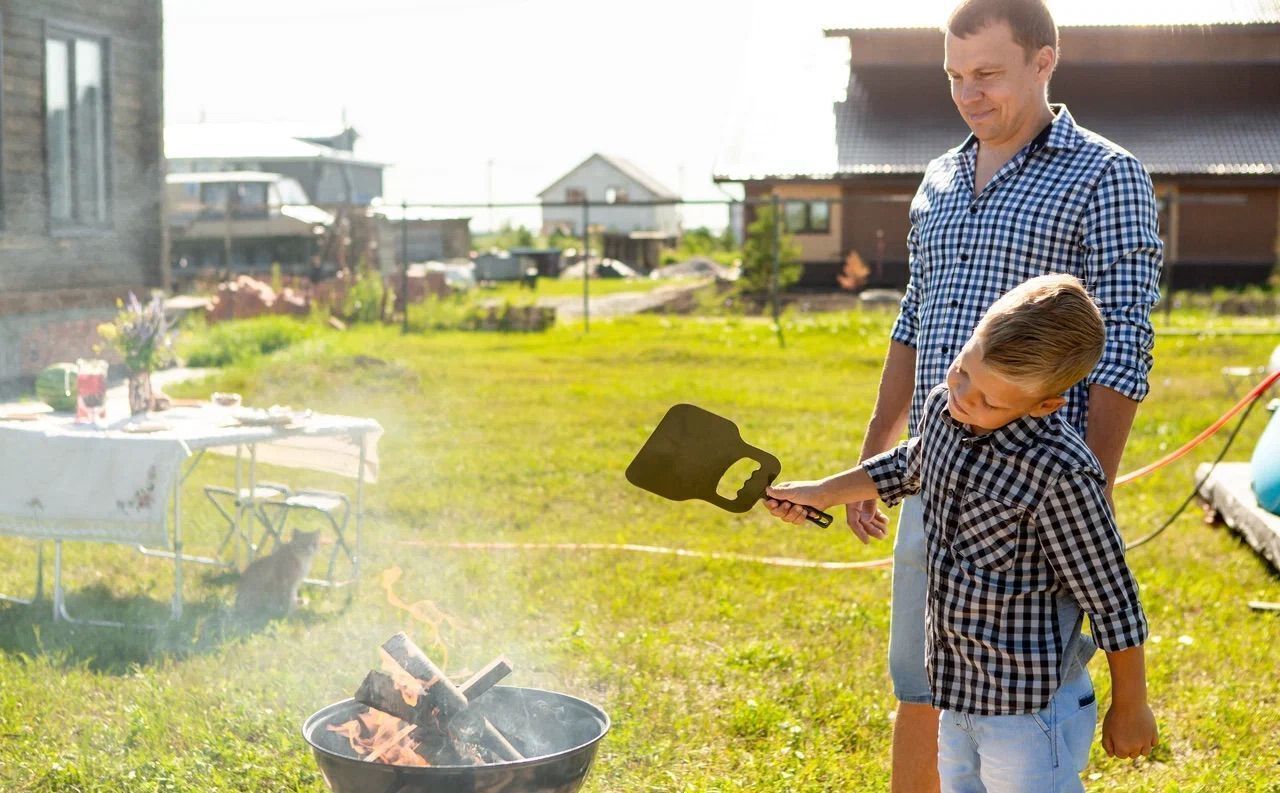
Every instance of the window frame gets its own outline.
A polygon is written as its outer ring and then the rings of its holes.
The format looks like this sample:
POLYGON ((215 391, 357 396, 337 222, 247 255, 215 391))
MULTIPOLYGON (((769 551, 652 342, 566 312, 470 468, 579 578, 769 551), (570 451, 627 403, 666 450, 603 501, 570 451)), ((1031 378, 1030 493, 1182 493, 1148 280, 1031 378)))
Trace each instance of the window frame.
POLYGON ((115 231, 114 157, 113 114, 114 96, 114 49, 111 36, 107 30, 53 20, 44 20, 41 42, 41 102, 42 150, 44 155, 43 176, 46 203, 45 212, 48 232, 51 237, 99 237, 115 231), (101 53, 102 99, 102 175, 104 215, 101 220, 86 221, 82 219, 59 220, 54 218, 52 197, 53 187, 50 170, 50 141, 48 121, 48 89, 50 76, 47 72, 48 44, 52 38, 68 43, 68 86, 69 130, 71 166, 72 210, 74 215, 78 203, 74 176, 77 160, 75 139, 78 127, 75 111, 75 44, 77 40, 91 40, 99 45, 101 53))
POLYGON ((826 235, 831 233, 831 208, 833 201, 829 199, 783 199, 781 208, 783 227, 787 233, 803 235, 826 235), (798 204, 802 205, 804 220, 800 227, 792 228, 788 223, 788 205, 793 206, 798 204), (813 207, 818 204, 826 205, 826 223, 821 227, 815 226, 813 220, 813 207))

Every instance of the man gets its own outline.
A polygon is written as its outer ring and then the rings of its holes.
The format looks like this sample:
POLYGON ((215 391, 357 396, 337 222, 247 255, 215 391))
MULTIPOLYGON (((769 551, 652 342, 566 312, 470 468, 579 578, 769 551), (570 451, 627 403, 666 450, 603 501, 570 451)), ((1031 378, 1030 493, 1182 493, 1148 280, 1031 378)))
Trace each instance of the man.
MULTIPOLYGON (((1162 252, 1151 180, 1135 158, 1114 144, 1076 125, 1065 107, 1048 104, 1048 85, 1057 63, 1057 28, 1042 0, 964 0, 949 17, 945 39, 945 68, 955 105, 972 132, 966 142, 930 163, 910 210, 910 280, 892 334, 875 407, 862 447, 863 460, 894 447, 904 428, 916 435, 925 396, 945 378, 946 370, 984 312, 1001 295, 1030 277, 1061 271, 1079 277, 1099 305, 1106 324, 1106 351, 1089 378, 1069 391, 1063 417, 1083 434, 1106 474, 1108 499, 1139 401, 1146 395, 1154 337, 1148 315, 1157 299, 1162 252)), ((937 760, 938 715, 925 673, 924 624, 926 569, 921 507, 917 497, 903 504, 894 551, 890 669, 899 706, 894 726, 892 788, 895 793, 938 791, 937 760)), ((886 536, 887 519, 871 500, 846 505, 850 529, 863 541, 886 536)), ((1083 661, 1094 649, 1076 625, 1062 626, 1064 637, 1083 661)))

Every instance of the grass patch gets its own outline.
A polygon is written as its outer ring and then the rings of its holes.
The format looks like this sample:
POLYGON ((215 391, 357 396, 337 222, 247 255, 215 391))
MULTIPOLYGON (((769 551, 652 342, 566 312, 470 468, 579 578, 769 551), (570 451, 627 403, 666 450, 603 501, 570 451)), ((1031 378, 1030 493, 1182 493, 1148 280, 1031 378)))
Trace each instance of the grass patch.
MULTIPOLYGON (((357 326, 343 334, 303 325, 300 334, 213 328, 208 333, 245 333, 251 354, 227 353, 233 363, 209 381, 169 389, 178 397, 236 390, 252 405, 283 404, 376 417, 383 425, 381 481, 367 491, 366 577, 352 594, 313 592, 303 613, 249 636, 221 636, 212 628, 233 596, 234 579, 188 566, 186 618, 158 635, 66 626, 48 621, 48 607, 0 606, 0 788, 17 791, 322 791, 324 785, 297 731, 306 715, 354 690, 389 633, 405 627, 457 675, 505 651, 517 667, 512 683, 565 691, 600 703, 615 720, 586 786, 590 792, 887 790, 892 700, 885 663, 890 573, 798 570, 716 560, 596 551, 461 551, 423 544, 439 540, 631 543, 813 559, 860 560, 889 554, 891 541, 863 547, 844 530, 785 527, 758 510, 738 517, 703 504, 667 502, 626 485, 622 470, 669 405, 686 400, 735 418, 746 439, 779 455, 787 478, 825 474, 855 460, 883 361, 891 313, 850 313, 785 317, 781 350, 766 319, 640 317, 593 321, 589 335, 568 324, 542 334, 400 333, 394 328, 357 326), (394 565, 404 570, 395 592, 409 602, 430 598, 456 620, 434 647, 427 629, 387 603, 377 575, 394 565), (263 337, 288 338, 289 344, 263 356, 263 337)), ((1109 760, 1096 746, 1088 772, 1090 791, 1276 791, 1280 756, 1280 619, 1247 609, 1249 599, 1280 600, 1280 580, 1241 542, 1188 512, 1159 540, 1131 554, 1155 637, 1147 648, 1151 694, 1164 746, 1155 762, 1109 760)), ((1280 339, 1268 336, 1160 336, 1151 395, 1140 411, 1122 469, 1131 470, 1187 440, 1231 405, 1220 367, 1263 362, 1280 339)), ((163 615, 170 583, 168 565, 122 547, 70 544, 66 547, 70 606, 88 616, 163 615)), ((1194 465, 1216 453, 1216 442, 1116 494, 1121 524, 1130 539, 1148 531, 1189 491, 1194 465)), ((222 531, 199 497, 203 484, 231 482, 231 461, 207 457, 185 485, 188 550, 211 552, 222 531)), ((12 540, 0 551, 0 592, 26 592, 35 546, 12 540)), ((261 477, 320 487, 348 486, 318 474, 264 467, 261 477)), ((1267 414, 1256 410, 1230 458, 1247 460, 1267 414)), ((1105 708, 1105 660, 1091 666, 1105 708)), ((1197 319, 1175 316, 1179 328, 1195 328, 1197 319)))

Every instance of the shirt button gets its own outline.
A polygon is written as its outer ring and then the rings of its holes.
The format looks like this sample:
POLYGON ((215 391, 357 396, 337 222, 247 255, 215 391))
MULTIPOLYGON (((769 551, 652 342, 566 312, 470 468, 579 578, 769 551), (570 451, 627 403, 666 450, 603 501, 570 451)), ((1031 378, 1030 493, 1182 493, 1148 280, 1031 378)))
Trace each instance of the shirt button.
POLYGON ((961 262, 967 262, 969 259, 969 255, 966 253, 964 253, 959 256, 961 262))
POLYGON ((970 206, 969 211, 970 215, 977 214, 978 210, 977 206, 970 206))
POLYGON ((950 305, 954 308, 959 306, 960 304, 958 300, 954 299, 950 301, 950 305))
POLYGON ((951 348, 947 345, 943 345, 941 348, 941 352, 945 355, 945 354, 949 354, 951 348))

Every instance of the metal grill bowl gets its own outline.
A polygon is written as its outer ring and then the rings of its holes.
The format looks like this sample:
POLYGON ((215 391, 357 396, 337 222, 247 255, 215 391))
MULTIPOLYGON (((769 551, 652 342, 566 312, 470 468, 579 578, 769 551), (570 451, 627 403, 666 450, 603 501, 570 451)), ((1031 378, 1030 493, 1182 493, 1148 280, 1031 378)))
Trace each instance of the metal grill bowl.
POLYGON ((330 790, 336 793, 572 793, 580 788, 592 764, 599 744, 611 725, 607 715, 597 706, 569 695, 531 688, 495 686, 477 700, 475 706, 526 756, 525 760, 470 766, 445 766, 413 767, 364 762, 351 748, 348 739, 325 728, 352 720, 365 707, 349 698, 317 711, 305 721, 302 730, 330 790))

